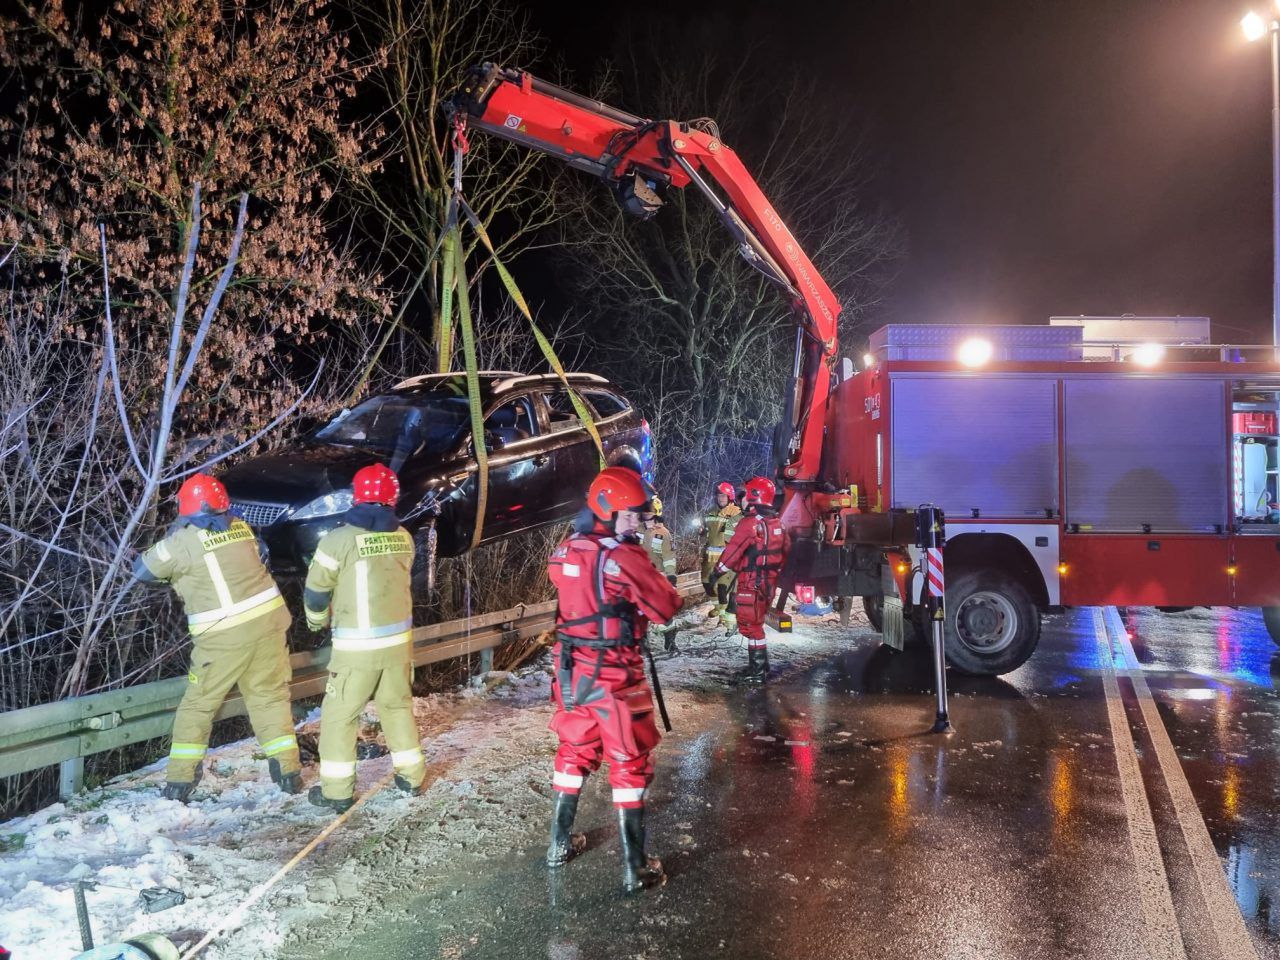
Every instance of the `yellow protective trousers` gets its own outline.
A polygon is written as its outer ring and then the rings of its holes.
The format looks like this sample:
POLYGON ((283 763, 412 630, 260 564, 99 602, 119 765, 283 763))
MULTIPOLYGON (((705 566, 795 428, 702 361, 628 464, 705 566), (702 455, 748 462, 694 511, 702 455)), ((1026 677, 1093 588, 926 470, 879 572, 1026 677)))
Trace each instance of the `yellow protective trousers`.
POLYGON ((360 716, 371 698, 375 702, 388 749, 396 772, 412 786, 418 786, 425 778, 425 763, 412 706, 412 665, 407 662, 399 665, 366 668, 341 665, 330 674, 321 708, 321 725, 319 741, 321 785, 323 795, 330 799, 347 799, 353 797, 356 778, 356 750, 360 716))
POLYGON ((205 756, 214 717, 234 685, 240 688, 253 730, 265 755, 278 761, 283 775, 301 770, 299 751, 291 717, 289 683, 292 673, 283 629, 252 622, 230 634, 209 634, 194 641, 187 689, 176 712, 166 778, 172 783, 189 783, 194 779, 195 767, 205 756))

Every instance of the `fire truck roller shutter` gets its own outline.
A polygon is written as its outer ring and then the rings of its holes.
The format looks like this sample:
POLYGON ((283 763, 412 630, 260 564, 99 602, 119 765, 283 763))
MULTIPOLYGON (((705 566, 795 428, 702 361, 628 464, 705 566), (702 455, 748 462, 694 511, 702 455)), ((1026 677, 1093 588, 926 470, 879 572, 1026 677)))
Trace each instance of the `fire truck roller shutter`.
POLYGON ((925 501, 939 504, 949 519, 971 516, 976 509, 982 518, 1030 519, 1056 515, 1059 509, 1057 384, 1054 378, 1017 375, 897 374, 892 376, 892 507, 911 509, 925 501))
POLYGON ((1228 476, 1224 384, 1222 379, 1168 378, 1110 375, 1065 379, 1066 530, 1081 533, 1213 533, 1223 531, 1227 522, 1228 476))

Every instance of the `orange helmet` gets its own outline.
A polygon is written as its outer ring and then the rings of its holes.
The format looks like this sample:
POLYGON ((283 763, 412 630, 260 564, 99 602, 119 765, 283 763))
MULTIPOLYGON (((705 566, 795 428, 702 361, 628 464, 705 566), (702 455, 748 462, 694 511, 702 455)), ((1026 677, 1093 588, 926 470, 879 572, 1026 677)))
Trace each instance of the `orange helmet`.
POLYGON ((732 482, 726 481, 717 485, 716 489, 716 493, 726 495, 731 502, 736 499, 736 490, 735 486, 732 482))
POLYGON ((746 482, 745 487, 745 503, 772 506, 776 492, 776 486, 773 481, 763 477, 757 476, 746 482))
POLYGON ((229 496, 223 484, 212 476, 200 472, 188 478, 182 485, 177 496, 179 515, 185 517, 207 512, 226 512, 230 507, 229 496))
POLYGON ((639 474, 625 467, 614 466, 603 469, 591 483, 587 496, 587 504, 592 513, 602 521, 610 521, 618 511, 627 510, 643 512, 648 508, 653 492, 639 474))
POLYGON ((353 477, 353 502, 357 504, 366 503, 374 503, 393 507, 399 498, 400 486, 397 475, 385 465, 378 463, 360 469, 353 477))

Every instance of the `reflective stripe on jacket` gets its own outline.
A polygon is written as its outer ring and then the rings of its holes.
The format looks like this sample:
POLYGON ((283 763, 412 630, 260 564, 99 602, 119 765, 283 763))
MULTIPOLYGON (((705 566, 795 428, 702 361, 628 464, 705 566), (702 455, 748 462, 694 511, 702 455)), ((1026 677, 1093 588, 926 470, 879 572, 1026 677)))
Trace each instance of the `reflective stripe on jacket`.
POLYGON ((307 609, 308 622, 314 627, 322 626, 332 610, 332 634, 336 660, 339 654, 348 655, 348 662, 364 661, 363 655, 381 652, 408 655, 412 629, 412 605, 410 573, 414 555, 412 536, 402 526, 391 532, 379 532, 352 525, 342 525, 322 536, 310 566, 306 582, 307 596, 332 594, 329 610, 307 609))
POLYGON ((731 538, 742 515, 741 509, 735 503, 730 503, 720 509, 713 504, 703 519, 705 539, 704 552, 708 557, 717 558, 731 538))
POLYGON ((655 523, 653 527, 644 530, 641 536, 641 546, 645 549, 656 568, 665 575, 674 576, 677 570, 677 563, 671 534, 667 527, 660 523, 655 523))
POLYGON ((243 520, 235 519, 225 531, 206 530, 187 525, 152 546, 142 557, 143 564, 157 580, 170 582, 181 597, 187 614, 189 628, 193 637, 222 633, 269 615, 273 619, 262 626, 287 630, 290 619, 284 600, 262 561, 253 531, 243 520))
POLYGON ((647 622, 665 623, 680 609, 681 596, 654 567, 637 542, 619 540, 601 533, 574 534, 560 544, 549 559, 548 574, 557 591, 557 630, 560 635, 587 641, 614 641, 633 644, 643 638, 647 622))

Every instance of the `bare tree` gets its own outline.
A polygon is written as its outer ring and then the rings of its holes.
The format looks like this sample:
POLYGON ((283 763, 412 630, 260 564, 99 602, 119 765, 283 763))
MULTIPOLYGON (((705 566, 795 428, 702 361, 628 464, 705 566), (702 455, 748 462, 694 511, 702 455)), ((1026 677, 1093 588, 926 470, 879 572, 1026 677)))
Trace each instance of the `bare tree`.
MULTIPOLYGON (((538 46, 524 14, 506 3, 483 0, 441 0, 427 4, 410 0, 363 0, 355 9, 362 41, 378 65, 368 80, 383 102, 377 121, 381 134, 376 162, 355 168, 353 198, 366 233, 382 242, 380 254, 396 265, 396 272, 431 316, 432 331, 416 330, 436 347, 440 341, 439 248, 449 206, 452 181, 452 132, 441 106, 461 85, 467 68, 487 60, 522 66, 535 58, 538 46)), ((556 216, 537 155, 491 137, 471 138, 463 181, 468 202, 494 241, 497 255, 507 261, 528 249, 556 216)), ((470 281, 474 286, 492 262, 484 256, 474 257, 479 245, 474 235, 467 233, 463 253, 470 266, 470 281)), ((446 369, 453 357, 444 357, 446 369)))

